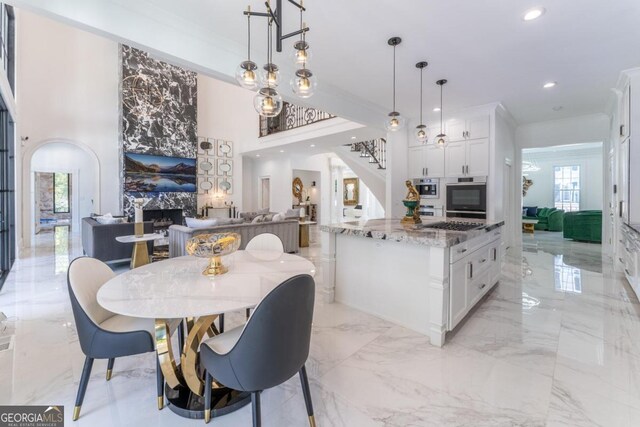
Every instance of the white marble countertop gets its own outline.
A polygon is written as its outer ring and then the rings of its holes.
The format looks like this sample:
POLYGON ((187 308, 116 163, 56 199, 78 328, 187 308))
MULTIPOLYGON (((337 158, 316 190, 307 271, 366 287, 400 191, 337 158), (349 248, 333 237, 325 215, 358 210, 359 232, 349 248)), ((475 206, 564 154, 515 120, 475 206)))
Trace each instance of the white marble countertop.
POLYGON ((133 235, 129 235, 119 236, 115 237, 116 240, 121 243, 131 243, 148 241, 153 240, 157 240, 166 238, 164 235, 156 233, 147 233, 140 236, 133 235))
POLYGON ((404 242, 423 246, 444 247, 454 246, 493 230, 504 225, 504 221, 494 222, 488 222, 484 220, 461 218, 441 218, 443 219, 423 220, 423 224, 413 225, 402 224, 399 219, 377 219, 353 221, 327 225, 321 225, 321 230, 325 232, 400 242, 404 242), (466 231, 458 231, 424 228, 425 225, 452 221, 477 223, 482 228, 466 231))
POLYGON ((284 281, 299 274, 315 275, 315 265, 301 256, 271 251, 250 250, 237 252, 223 258, 223 263, 229 267, 228 273, 213 277, 203 276, 202 272, 208 263, 209 259, 187 256, 172 258, 130 270, 111 279, 100 288, 97 295, 98 304, 115 313, 134 317, 171 319, 218 314, 255 307, 267 293, 284 281))

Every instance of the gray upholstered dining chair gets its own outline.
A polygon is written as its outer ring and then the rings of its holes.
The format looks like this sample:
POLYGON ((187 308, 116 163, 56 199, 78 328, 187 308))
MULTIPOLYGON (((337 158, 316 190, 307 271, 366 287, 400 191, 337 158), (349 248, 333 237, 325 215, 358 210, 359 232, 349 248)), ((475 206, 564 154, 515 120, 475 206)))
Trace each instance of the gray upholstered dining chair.
POLYGON ((315 422, 308 380, 305 365, 309 353, 314 302, 315 283, 311 276, 303 274, 289 279, 280 284, 259 303, 247 323, 243 325, 204 341, 200 348, 201 362, 206 369, 205 404, 205 422, 209 422, 211 411, 211 387, 213 379, 230 388, 251 393, 254 427, 261 426, 260 403, 260 392, 283 383, 298 372, 301 382, 310 426, 315 427, 315 422))
MULTIPOLYGON (((106 379, 110 380, 115 358, 155 351, 154 330, 154 320, 124 316, 113 313, 101 307, 97 301, 97 292, 102 285, 116 275, 103 261, 88 257, 80 257, 72 261, 68 270, 68 287, 74 317, 81 348, 86 357, 79 385, 73 416, 74 421, 78 419, 92 369, 94 359, 108 359, 106 379)), ((160 410, 164 405, 164 379, 160 366, 156 362, 158 407, 160 410)))

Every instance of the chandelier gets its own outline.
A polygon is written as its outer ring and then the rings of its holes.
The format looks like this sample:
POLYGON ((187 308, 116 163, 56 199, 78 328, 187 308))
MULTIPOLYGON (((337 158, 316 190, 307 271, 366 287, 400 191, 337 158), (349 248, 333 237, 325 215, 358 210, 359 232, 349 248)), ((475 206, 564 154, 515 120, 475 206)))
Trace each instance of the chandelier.
POLYGON ((291 56, 297 69, 289 84, 294 94, 301 98, 308 98, 312 96, 317 86, 317 78, 309 68, 309 62, 311 55, 309 44, 306 40, 306 34, 309 30, 303 20, 303 14, 306 10, 302 1, 286 0, 299 9, 300 15, 300 29, 287 34, 283 34, 282 26, 283 18, 283 0, 275 0, 276 5, 275 9, 271 7, 271 1, 266 0, 266 12, 253 12, 249 6, 244 13, 247 17, 248 51, 247 60, 240 63, 236 71, 236 79, 241 86, 251 90, 258 90, 254 100, 254 107, 261 116, 272 117, 279 115, 282 110, 283 104, 282 98, 277 88, 280 83, 280 75, 278 66, 273 62, 273 45, 275 41, 276 52, 282 52, 283 40, 299 35, 300 39, 295 44, 291 56), (250 20, 252 16, 267 17, 267 61, 257 77, 256 71, 259 67, 251 59, 251 24, 250 20))

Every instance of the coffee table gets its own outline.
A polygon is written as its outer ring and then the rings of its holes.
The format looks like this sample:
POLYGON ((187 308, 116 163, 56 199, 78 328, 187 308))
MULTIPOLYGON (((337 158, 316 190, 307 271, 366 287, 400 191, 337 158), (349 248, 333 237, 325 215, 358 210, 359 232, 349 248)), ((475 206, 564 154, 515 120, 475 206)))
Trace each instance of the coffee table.
POLYGON ((524 232, 534 234, 535 226, 539 221, 536 219, 523 219, 522 222, 523 226, 523 230, 524 232))
POLYGON ((119 236, 114 239, 121 243, 134 243, 131 260, 130 267, 132 269, 151 263, 147 246, 147 241, 164 239, 165 236, 155 233, 148 233, 141 236, 131 235, 119 236))

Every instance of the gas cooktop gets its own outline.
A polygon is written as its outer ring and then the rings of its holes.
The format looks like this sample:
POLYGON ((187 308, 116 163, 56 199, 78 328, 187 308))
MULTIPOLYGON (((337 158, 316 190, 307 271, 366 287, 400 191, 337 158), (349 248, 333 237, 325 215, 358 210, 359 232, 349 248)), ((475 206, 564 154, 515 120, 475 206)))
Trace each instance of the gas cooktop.
POLYGON ((418 228, 428 228, 444 230, 459 231, 466 231, 483 228, 485 224, 473 223, 475 222, 455 221, 450 221, 444 222, 445 221, 431 224, 424 224, 418 228))

